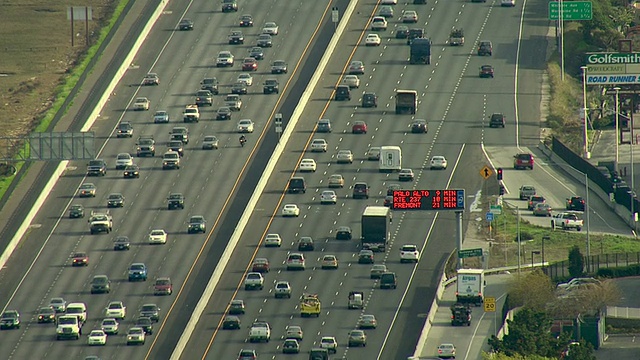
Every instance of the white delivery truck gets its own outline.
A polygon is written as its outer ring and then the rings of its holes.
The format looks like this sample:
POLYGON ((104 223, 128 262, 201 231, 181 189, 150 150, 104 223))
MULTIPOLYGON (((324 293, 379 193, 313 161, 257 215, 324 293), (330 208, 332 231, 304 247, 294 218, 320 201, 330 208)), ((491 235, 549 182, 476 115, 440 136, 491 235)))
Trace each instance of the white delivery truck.
POLYGON ((402 157, 401 148, 398 146, 380 146, 379 167, 379 172, 389 172, 400 171, 402 167, 402 157))
POLYGON ((483 269, 459 269, 457 272, 457 289, 456 294, 457 302, 462 303, 472 303, 478 306, 483 304, 484 299, 485 275, 483 269))

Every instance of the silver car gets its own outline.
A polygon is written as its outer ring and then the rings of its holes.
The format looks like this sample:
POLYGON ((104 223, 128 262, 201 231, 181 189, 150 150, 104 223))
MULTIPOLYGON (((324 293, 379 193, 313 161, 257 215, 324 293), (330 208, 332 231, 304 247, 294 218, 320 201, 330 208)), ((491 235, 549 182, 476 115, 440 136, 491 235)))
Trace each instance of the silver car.
POLYGON ((375 329, 377 326, 377 321, 374 315, 369 314, 365 314, 360 317, 360 318, 358 322, 358 328, 363 329, 375 329))
POLYGON ((204 137, 202 145, 202 149, 218 149, 219 147, 219 141, 216 136, 209 135, 204 137))
POLYGON ((339 150, 336 157, 337 163, 347 163, 351 164, 353 161, 353 155, 351 151, 349 150, 339 150))

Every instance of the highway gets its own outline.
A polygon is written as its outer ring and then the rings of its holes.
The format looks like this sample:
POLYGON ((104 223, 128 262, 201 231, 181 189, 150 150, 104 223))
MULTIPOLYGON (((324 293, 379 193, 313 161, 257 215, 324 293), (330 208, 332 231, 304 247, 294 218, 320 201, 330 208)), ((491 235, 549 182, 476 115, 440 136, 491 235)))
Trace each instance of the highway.
MULTIPOLYGON (((490 3, 482 4, 433 2, 426 6, 398 4, 395 9, 397 15, 404 9, 416 9, 434 43, 432 65, 408 65, 408 49, 403 40, 394 39, 391 29, 399 25, 398 15, 390 24, 380 48, 360 46, 368 18, 375 10, 372 4, 360 3, 342 42, 303 115, 295 136, 279 163, 267 188, 255 209, 230 264, 205 311, 182 357, 186 359, 232 357, 241 349, 255 349, 261 357, 282 358, 282 339, 286 325, 301 325, 306 335, 300 346, 303 354, 318 344, 322 336, 335 336, 339 344, 336 358, 405 359, 413 352, 445 260, 455 245, 454 217, 452 213, 395 212, 392 225, 391 247, 386 254, 376 253, 376 263, 384 263, 399 276, 398 290, 380 290, 369 276, 370 265, 357 264, 358 241, 347 242, 334 240, 334 228, 343 225, 351 226, 356 240, 360 233, 359 220, 365 205, 382 204, 386 185, 397 182, 397 174, 378 174, 376 162, 367 161, 363 156, 371 145, 401 145, 403 152, 403 167, 411 167, 416 173, 416 180, 404 188, 466 188, 468 205, 482 186, 479 171, 484 163, 480 146, 484 136, 515 143, 515 126, 483 132, 480 109, 512 103, 515 48, 519 9, 499 8, 490 3), (393 113, 395 89, 417 89, 421 95, 417 117, 429 120, 429 134, 410 134, 408 126, 414 117, 393 113), (357 95, 349 102, 328 102, 332 89, 351 60, 363 60, 366 68, 360 87, 351 93, 357 95), (301 158, 314 158, 318 164, 317 172, 304 175, 309 187, 306 194, 282 195, 288 178, 301 158), (263 291, 245 291, 242 286, 244 274, 255 257, 267 257, 272 265, 263 291), (347 348, 347 332, 354 328, 361 313, 375 314, 379 327, 369 331, 367 348, 347 348), (288 252, 295 251, 300 236, 314 237, 317 248, 307 254, 307 271, 287 272, 284 263, 288 252), (219 330, 228 302, 233 299, 243 299, 248 311, 242 317, 242 330, 219 330), (337 205, 320 205, 319 196, 330 174, 341 173, 346 179, 346 187, 337 191, 339 199, 337 205), (323 307, 320 318, 300 318, 297 299, 305 292, 319 294, 323 307), (249 327, 255 319, 268 321, 273 329, 271 343, 247 344, 249 327), (399 263, 399 246, 412 242, 423 249, 423 259, 417 266, 399 263), (450 48, 444 43, 452 26, 464 26, 467 46, 450 48), (363 291, 368 303, 363 311, 347 310, 347 295, 351 290, 363 291), (474 43, 484 38, 494 40, 494 56, 490 59, 476 57, 474 43), (367 181, 373 196, 368 200, 351 199, 351 187, 355 181, 367 181), (380 99, 378 109, 360 109, 359 98, 363 91, 375 91, 380 99), (290 281, 293 291, 291 299, 275 299, 272 292, 275 281, 290 281), (279 233, 284 241, 281 249, 257 247, 266 233, 279 233), (428 161, 432 155, 444 155, 450 162, 446 171, 428 171, 428 161), (326 153, 303 152, 312 138, 325 138, 330 146, 326 153), (477 67, 490 61, 498 71, 496 79, 478 79, 477 67), (338 270, 321 270, 319 264, 324 254, 335 254, 341 263, 338 270), (279 214, 282 204, 295 203, 302 209, 300 218, 284 218, 279 214), (330 119, 334 128, 332 134, 312 134, 318 118, 330 119), (355 153, 354 165, 336 164, 335 154, 345 148, 355 153), (351 135, 351 126, 355 120, 365 120, 369 128, 367 134, 351 135)), ((533 137, 532 127, 520 132, 533 137)), ((530 32, 543 31, 535 26, 530 32)), ((507 114, 515 110, 499 109, 507 114)))
MULTIPOLYGON (((108 162, 109 172, 104 178, 84 178, 86 164, 78 162, 72 164, 53 190, 21 246, 4 269, 1 284, 3 309, 18 309, 22 315, 22 326, 19 330, 2 332, 0 344, 8 358, 77 358, 97 354, 103 359, 142 358, 155 346, 172 348, 184 317, 169 315, 189 307, 191 301, 197 301, 203 283, 195 278, 214 269, 216 260, 208 254, 224 248, 227 238, 217 236, 233 215, 230 198, 242 190, 240 184, 251 163, 249 156, 269 158, 257 151, 260 135, 275 108, 283 105, 284 96, 262 94, 262 82, 269 76, 269 64, 278 58, 289 62, 289 75, 278 75, 282 92, 297 89, 292 96, 297 98, 303 86, 294 85, 303 70, 297 66, 299 59, 313 50, 308 44, 330 2, 279 2, 274 0, 265 2, 239 1, 238 13, 222 14, 218 5, 208 2, 172 2, 158 22, 92 130, 105 142, 99 155, 108 162), (248 95, 243 96, 244 108, 229 121, 215 121, 213 114, 240 72, 239 63, 232 69, 216 69, 214 63, 217 51, 229 49, 235 53, 237 63, 241 62, 256 39, 265 21, 276 21, 280 28, 272 48, 265 49, 266 59, 261 61, 248 95), (192 140, 186 145, 181 170, 161 171, 161 156, 166 149, 166 140, 172 126, 182 126, 181 113, 185 105, 192 102, 200 80, 206 76, 215 76, 221 81, 221 95, 215 97, 213 108, 203 110, 199 124, 187 124, 192 140), (35 323, 38 308, 47 305, 50 297, 62 296, 69 302, 81 301, 87 304, 89 317, 80 341, 55 341, 55 326, 35 323), (86 219, 68 220, 66 209, 70 203, 81 203, 87 210, 106 211, 106 198, 110 192, 121 192, 127 198, 123 209, 110 209, 114 219, 114 233, 107 235, 90 235, 86 219), (129 312, 118 336, 111 336, 105 348, 86 347, 86 331, 100 326, 104 309, 110 300, 122 300, 129 312), (141 168, 141 179, 123 179, 121 171, 114 170, 115 156, 122 152, 135 152, 136 137, 142 134, 152 134, 157 141, 156 157, 135 159, 141 168), (144 347, 126 347, 125 334, 134 322, 139 308, 144 303, 157 303, 161 309, 161 319, 144 347), (231 29, 236 29, 239 16, 246 13, 254 15, 255 27, 244 29, 246 44, 238 46, 227 45, 227 36, 231 29), (249 146, 241 149, 237 142, 236 123, 241 118, 251 118, 256 124, 256 132, 248 135, 249 146), (96 274, 107 274, 112 282, 111 294, 90 296, 89 283, 96 274), (132 262, 144 262, 149 270, 149 281, 142 283, 128 283, 127 270, 132 262), (175 294, 165 297, 153 297, 153 280, 160 276, 171 276, 175 294), (187 235, 186 226, 190 215, 205 215, 209 232, 205 235, 187 235), (186 198, 185 210, 167 211, 165 199, 169 192, 183 192, 186 198), (131 121, 135 129, 133 138, 117 139, 110 137, 118 121, 131 121), (146 242, 147 234, 153 228, 164 228, 169 234, 167 245, 149 246, 146 242), (85 180, 96 184, 98 191, 96 198, 80 199, 75 197, 76 188, 85 180), (75 250, 89 253, 89 267, 75 268, 70 267, 70 256, 75 250), (220 138, 221 150, 205 151, 200 149, 202 137, 210 133, 220 138), (132 240, 131 251, 113 252, 112 238, 124 234, 132 240), (151 101, 150 111, 136 112, 130 110, 133 98, 146 95, 151 101), (146 72, 157 72, 161 78, 158 87, 137 87, 146 72), (171 124, 153 124, 153 112, 160 109, 169 111, 172 120, 171 124), (195 31, 174 31, 183 15, 195 21, 195 31), (174 320, 171 326, 163 327, 168 316, 174 320)), ((235 204, 242 207, 243 195, 235 204)), ((321 50, 325 47, 321 42, 316 45, 321 50)), ((156 355, 155 360, 169 355, 156 355)))

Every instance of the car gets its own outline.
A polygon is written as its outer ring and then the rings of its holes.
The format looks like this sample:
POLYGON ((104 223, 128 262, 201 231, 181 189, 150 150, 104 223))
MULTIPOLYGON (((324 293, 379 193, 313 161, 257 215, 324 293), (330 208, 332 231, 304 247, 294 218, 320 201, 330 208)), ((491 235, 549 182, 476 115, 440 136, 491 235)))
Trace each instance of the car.
POLYGON ((536 204, 541 203, 546 203, 546 199, 543 196, 539 195, 534 195, 529 198, 527 205, 528 210, 533 210, 536 204))
POLYGON ((219 93, 219 82, 217 78, 216 77, 212 77, 210 78, 205 78, 200 82, 201 88, 202 90, 206 90, 210 91, 213 95, 218 95, 219 93))
POLYGON ((331 126, 331 121, 328 119, 319 119, 316 125, 316 132, 323 133, 331 133, 332 129, 331 126))
POLYGON ((515 7, 515 0, 501 0, 501 7, 515 7))
POLYGON ((60 297, 55 297, 50 299, 49 306, 54 309, 57 313, 64 313, 66 310, 67 303, 65 299, 60 297))
POLYGON ((335 255, 324 255, 321 262, 321 268, 324 269, 338 269, 339 264, 337 259, 335 255))
POLYGON ((418 15, 416 11, 410 10, 406 10, 408 11, 404 11, 402 17, 402 22, 405 23, 417 23, 418 21, 418 15))
POLYGON ((489 127, 491 128, 496 127, 500 127, 504 128, 506 123, 506 117, 504 114, 500 113, 494 113, 490 116, 489 123, 489 127))
POLYGON ((252 266, 252 271, 254 272, 267 273, 270 271, 270 266, 269 262, 267 258, 257 258, 253 261, 252 266))
POLYGON ((344 177, 340 174, 334 174, 329 177, 328 182, 328 187, 331 188, 343 188, 345 182, 344 177))
POLYGON ((102 330, 93 330, 89 333, 88 337, 87 344, 91 346, 98 345, 106 345, 107 339, 107 334, 102 330))
POLYGON ((151 320, 155 322, 159 322, 159 314, 161 310, 156 304, 149 303, 147 304, 143 304, 140 309, 139 313, 141 318, 142 317, 147 317, 151 319, 151 320))
POLYGON ((514 156, 514 169, 518 170, 519 169, 525 169, 525 171, 528 167, 529 169, 533 170, 534 166, 534 158, 533 154, 529 153, 520 153, 515 155, 514 156))
POLYGON ((385 17, 381 16, 376 16, 372 19, 370 27, 372 31, 383 31, 387 30, 388 24, 388 23, 385 17))
POLYGON ((290 193, 306 193, 306 182, 304 178, 305 177, 298 176, 296 177, 291 177, 287 186, 287 192, 290 193))
POLYGON ((170 193, 168 197, 167 198, 168 206, 167 204, 168 210, 178 209, 184 209, 184 204, 185 198, 183 194, 181 193, 170 193))
POLYGON ((90 293, 95 294, 110 293, 110 286, 111 282, 106 275, 95 275, 92 279, 90 285, 90 293))
POLYGON ((282 353, 285 354, 298 354, 300 351, 300 346, 297 339, 288 338, 286 339, 285 339, 283 344, 282 347, 282 353))
POLYGON ((567 210, 580 211, 585 211, 585 207, 586 203, 584 199, 578 196, 574 196, 566 199, 566 208, 567 210))
POLYGON ((381 6, 378 12, 378 16, 381 16, 387 18, 393 18, 394 16, 394 11, 392 6, 381 6))
POLYGON ((254 124, 252 120, 248 119, 240 119, 237 125, 237 132, 240 133, 253 133, 254 129, 254 124))
POLYGON ((160 82, 159 77, 156 73, 148 73, 143 79, 142 84, 143 86, 150 85, 159 85, 160 82))
POLYGON ((383 206, 388 207, 392 207, 393 203, 393 196, 392 196, 386 195, 383 202, 383 206))
POLYGON ((225 330, 239 330, 241 327, 241 322, 239 317, 233 315, 229 315, 225 317, 222 325, 222 329, 225 330))
POLYGON ((131 123, 127 121, 124 121, 119 123, 116 129, 116 137, 119 138, 123 137, 127 137, 131 138, 133 135, 134 131, 133 127, 131 123))
POLYGON ((274 35, 278 35, 279 29, 278 25, 274 22, 266 22, 264 28, 263 26, 262 33, 265 34, 274 35))
MULTIPOLYGON (((231 90, 231 94, 241 95, 249 93, 248 92, 247 86, 245 82, 237 82, 232 85, 231 90)), ((238 107, 237 110, 241 110, 238 107)))
POLYGON ((108 195, 107 202, 107 207, 109 208, 122 207, 124 206, 125 197, 120 193, 112 193, 108 195))
POLYGON ((571 291, 575 289, 580 288, 587 287, 593 284, 601 284, 600 280, 592 277, 577 277, 572 279, 565 283, 561 283, 557 285, 557 291, 564 292, 571 291))
POLYGON ((338 164, 345 163, 349 163, 349 164, 353 163, 353 155, 351 151, 349 150, 339 150, 336 156, 336 160, 338 164))
POLYGON ((292 289, 288 281, 277 281, 274 287, 274 297, 277 298, 283 298, 281 297, 291 298, 292 289))
POLYGON ((359 88, 360 82, 360 80, 357 75, 345 75, 343 79, 343 84, 349 86, 349 88, 359 88))
POLYGON ((379 287, 381 289, 396 289, 397 287, 397 277, 395 273, 393 272, 388 272, 384 273, 380 276, 379 287))
POLYGON ((482 78, 494 78, 494 70, 493 66, 489 65, 482 65, 479 69, 479 77, 482 78))
POLYGON ((37 318, 37 322, 40 323, 55 323, 56 321, 56 312, 51 306, 47 306, 45 307, 41 307, 38 312, 37 318))
POLYGON ((193 20, 189 19, 182 19, 179 24, 178 26, 179 30, 184 31, 189 31, 194 29, 194 24, 193 20))
POLYGON ((402 168, 398 174, 398 177, 399 181, 413 181, 414 179, 414 174, 412 170, 413 169, 405 168, 403 170, 402 168))
POLYGON ((331 353, 337 353, 338 344, 334 336, 323 336, 320 341, 320 348, 326 349, 331 353))
POLYGON ((409 30, 408 26, 400 25, 396 28, 395 37, 397 39, 405 39, 407 38, 409 34, 409 30))
POLYGON ((438 354, 438 358, 443 359, 447 359, 451 358, 455 359, 456 351, 456 349, 454 345, 449 343, 443 343, 438 346, 437 350, 438 354))
POLYGON ((274 79, 266 79, 263 85, 263 93, 266 94, 271 94, 273 93, 278 94, 280 89, 279 88, 279 84, 278 80, 274 79))
POLYGON ((430 161, 430 169, 435 170, 433 169, 438 169, 445 170, 447 167, 447 161, 445 157, 443 156, 436 156, 432 156, 432 157, 430 161))
POLYGON ((129 267, 128 272, 128 281, 131 282, 139 280, 146 281, 147 279, 147 268, 145 264, 143 263, 134 263, 129 267))
POLYGON ((404 245, 400 248, 400 261, 401 263, 408 262, 413 262, 417 263, 418 262, 420 257, 420 253, 416 245, 408 244, 404 245))
MULTIPOLYGON (((258 64, 257 60, 253 57, 248 57, 243 60, 242 67, 242 71, 257 71, 258 69, 258 64)), ((245 82, 247 86, 251 86, 253 82, 253 79, 250 74, 242 74, 238 76, 238 80, 236 81, 241 82, 239 81, 245 82)))
POLYGON ((0 317, 0 330, 11 329, 19 329, 21 324, 20 319, 20 313, 16 310, 5 310, 0 317))
POLYGON ((255 59, 256 60, 260 60, 264 59, 264 52, 263 48, 259 47, 256 46, 249 49, 249 54, 248 56, 255 59))
MULTIPOLYGON (((163 170, 168 169, 180 169, 180 154, 177 152, 170 150, 169 150, 164 153, 162 161, 162 168, 163 170)), ((173 135, 180 135, 178 134, 173 134, 172 137, 173 139, 173 135)))
POLYGON ((85 197, 95 197, 96 195, 97 190, 96 186, 92 183, 84 183, 79 187, 78 196, 82 198, 85 197))
POLYGON ((360 75, 364 74, 365 70, 365 69, 364 65, 362 61, 352 61, 349 66, 348 73, 354 75, 360 75))
POLYGON ((368 129, 366 122, 362 121, 355 121, 352 126, 352 134, 366 134, 368 129))
POLYGON ((258 37, 256 45, 260 47, 272 47, 272 36, 268 34, 262 34, 258 36, 258 37))
POLYGON ((123 178, 139 178, 140 176, 140 169, 138 165, 132 164, 134 165, 130 165, 126 166, 123 172, 123 178))
POLYGON ((102 331, 103 331, 108 335, 117 335, 119 331, 119 324, 115 318, 105 318, 101 323, 100 327, 102 331))
POLYGON ((492 45, 491 41, 483 40, 481 41, 480 41, 478 46, 477 53, 478 56, 483 56, 487 55, 488 56, 492 56, 492 45))
POLYGON ((366 346, 366 342, 367 338, 366 333, 362 330, 351 330, 348 335, 348 345, 349 347, 360 346, 366 346))
POLYGON ((130 250, 130 241, 128 237, 126 236, 117 236, 114 241, 114 245, 113 248, 115 251, 124 250, 130 250))
POLYGON ((397 0, 383 0, 379 3, 382 5, 397 5, 397 0))
POLYGON ((422 119, 417 119, 412 122, 410 126, 411 128, 411 133, 427 133, 428 131, 428 125, 426 120, 422 119))
POLYGON ((365 182, 356 182, 353 187, 353 191, 352 196, 353 199, 358 199, 362 198, 367 199, 369 198, 369 187, 367 183, 365 182))
POLYGON ((288 325, 285 330, 285 338, 287 339, 291 339, 302 340, 304 335, 303 331, 301 327, 296 325, 288 325))
POLYGON ((135 326, 142 328, 146 335, 152 335, 153 333, 153 322, 149 317, 141 316, 137 318, 135 322, 135 326))
POLYGON ((291 253, 287 256, 286 265, 286 270, 305 270, 306 264, 306 262, 303 254, 301 253, 291 253))
POLYGON ((382 274, 388 271, 386 265, 380 264, 375 264, 377 265, 373 265, 370 271, 370 278, 373 279, 379 279, 382 274))
POLYGON ((398 184, 392 183, 394 184, 390 184, 387 186, 386 195, 391 196, 395 195, 394 194, 394 191, 403 189, 401 188, 403 187, 399 184, 398 184))
POLYGON ((168 234, 162 229, 153 229, 149 234, 148 238, 148 242, 151 244, 165 244, 167 241, 168 234))
POLYGON ((285 204, 282 209, 282 216, 285 217, 298 217, 300 213, 300 210, 297 205, 293 204, 285 204))
POLYGON ((251 290, 255 289, 262 290, 264 286, 264 278, 261 273, 255 272, 249 272, 246 276, 244 282, 244 286, 245 290, 251 290))
POLYGON ((372 264, 375 262, 374 258, 374 254, 372 250, 360 250, 359 254, 358 255, 358 263, 361 264, 372 264))
POLYGON ((304 172, 315 172, 317 168, 317 164, 316 164, 315 160, 306 158, 308 159, 302 159, 298 168, 299 171, 304 172))
POLYGON ((365 108, 369 108, 374 107, 372 108, 377 108, 378 102, 378 98, 375 92, 364 92, 362 98, 362 107, 365 108))
POLYGON ((127 338, 126 345, 140 344, 144 345, 145 341, 145 334, 144 330, 140 327, 134 327, 130 328, 127 334, 127 338))
POLYGON ((150 101, 148 98, 144 97, 139 97, 135 99, 133 106, 133 110, 140 111, 148 111, 150 107, 150 101))
POLYGON ((203 139, 202 145, 202 149, 205 150, 219 149, 219 141, 217 137, 212 135, 206 135, 203 139))
POLYGON ((335 236, 336 240, 351 240, 352 238, 352 231, 350 227, 346 226, 341 226, 336 229, 336 234, 335 236))
POLYGON ((298 240, 297 249, 299 251, 313 251, 315 248, 314 242, 312 238, 310 237, 303 236, 298 240))
POLYGON ((243 300, 232 300, 230 303, 228 313, 231 314, 244 314, 245 312, 245 305, 243 300))
POLYGON ((243 14, 240 19, 239 24, 241 27, 252 27, 254 24, 252 15, 248 14, 243 14))
POLYGON ((228 66, 232 67, 234 64, 234 58, 233 54, 229 51, 220 51, 217 56, 216 61, 216 66, 219 67, 226 67, 228 66))
POLYGON ((230 107, 228 107, 224 106, 219 108, 216 113, 216 120, 227 120, 231 119, 232 113, 232 111, 230 107))
POLYGON ((241 349, 238 355, 238 356, 237 360, 256 360, 258 359, 256 351, 251 349, 241 349))
POLYGON ((173 288, 171 280, 169 277, 158 277, 155 282, 154 287, 154 295, 171 295, 172 293, 173 288))
POLYGON ((74 204, 69 207, 69 218, 83 218, 85 215, 85 211, 83 206, 79 204, 74 204))
POLYGON ((206 233, 206 221, 204 217, 200 215, 193 215, 195 216, 191 216, 188 223, 188 227, 187 231, 189 234, 196 233, 206 233))
POLYGON ((223 13, 230 12, 236 12, 238 11, 238 7, 237 0, 223 0, 222 3, 222 11, 223 13))
POLYGON ((337 101, 349 101, 351 100, 351 96, 350 87, 347 85, 340 85, 336 87, 334 95, 334 100, 337 101))
POLYGON ((374 315, 368 314, 362 314, 358 321, 358 328, 361 329, 375 329, 377 326, 377 321, 374 315))
POLYGON ((167 151, 174 151, 178 153, 180 157, 184 156, 184 143, 180 140, 172 140, 168 142, 167 147, 167 151))
POLYGON ((89 257, 86 252, 76 252, 72 254, 72 266, 88 266, 89 262, 89 257))
POLYGON ((536 216, 543 216, 550 217, 552 214, 552 209, 550 205, 545 203, 538 203, 534 206, 533 211, 533 215, 536 216))
POLYGON ((154 123, 169 123, 170 120, 168 112, 163 110, 158 110, 160 111, 156 111, 154 115, 154 123))
POLYGON ((105 309, 105 316, 108 318, 120 319, 124 319, 126 316, 126 308, 123 303, 122 301, 111 301, 105 309))
POLYGON ((313 139, 311 143, 311 151, 314 152, 326 152, 328 147, 328 145, 325 139, 313 139))
POLYGON ((243 31, 232 31, 228 36, 228 43, 231 45, 244 44, 244 36, 242 32, 243 31))
POLYGON ((208 90, 198 90, 195 95, 195 102, 196 106, 194 109, 193 105, 188 105, 183 116, 184 122, 188 122, 192 121, 199 122, 199 111, 197 107, 201 107, 206 105, 211 106, 213 105, 213 94, 208 90))
POLYGON ((336 204, 337 202, 337 196, 334 190, 326 190, 321 193, 320 198, 320 203, 323 204, 336 204))
POLYGON ((374 146, 369 148, 366 155, 367 159, 367 160, 374 161, 378 161, 380 157, 380 147, 378 146, 374 146))
POLYGON ((274 74, 286 74, 288 71, 288 67, 287 63, 283 60, 276 60, 272 63, 271 68, 271 73, 274 74))

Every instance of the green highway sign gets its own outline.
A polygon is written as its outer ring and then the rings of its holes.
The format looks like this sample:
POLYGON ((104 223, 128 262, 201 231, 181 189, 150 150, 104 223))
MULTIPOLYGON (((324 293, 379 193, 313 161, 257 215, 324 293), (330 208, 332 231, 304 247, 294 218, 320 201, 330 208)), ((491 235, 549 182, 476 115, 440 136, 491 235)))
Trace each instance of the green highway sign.
POLYGON ((484 254, 482 248, 477 248, 475 249, 463 249, 458 251, 458 256, 460 259, 472 257, 480 257, 484 254))
POLYGON ((494 215, 498 215, 502 214, 502 206, 500 205, 490 205, 490 212, 494 214, 494 215))
MULTIPOLYGON (((592 20, 593 13, 592 8, 592 1, 562 1, 563 7, 563 20, 567 21, 580 20, 592 20)), ((559 1, 549 1, 549 20, 559 20, 560 16, 559 5, 559 1)))

